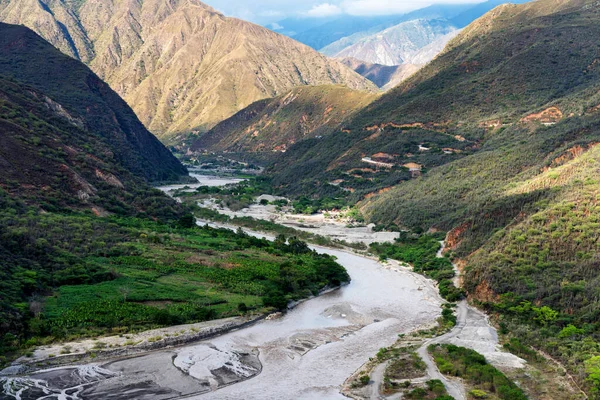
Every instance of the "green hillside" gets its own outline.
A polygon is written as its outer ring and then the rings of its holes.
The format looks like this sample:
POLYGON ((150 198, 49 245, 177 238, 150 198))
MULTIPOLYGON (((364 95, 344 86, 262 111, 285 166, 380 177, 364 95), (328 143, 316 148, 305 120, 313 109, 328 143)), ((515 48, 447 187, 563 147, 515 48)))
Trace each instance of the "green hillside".
POLYGON ((51 45, 27 28, 0 23, 0 77, 28 86, 35 92, 32 96, 42 103, 47 103, 45 107, 71 124, 71 132, 77 128, 85 132, 91 132, 109 148, 114 162, 120 164, 130 172, 149 181, 175 180, 188 173, 179 162, 153 135, 149 133, 126 103, 88 68, 80 62, 59 52, 51 45))
POLYGON ((600 59, 597 47, 600 39, 599 10, 595 1, 540 0, 526 4, 500 6, 465 29, 435 61, 344 123, 345 133, 333 132, 318 143, 308 141, 291 149, 271 170, 276 183, 293 194, 293 182, 303 182, 303 189, 325 191, 328 181, 350 175, 364 156, 387 153, 386 162, 394 165, 379 175, 361 175, 372 182, 367 191, 379 190, 391 181, 396 169, 410 161, 424 165, 421 176, 405 181, 367 197, 348 179, 348 187, 362 198, 360 206, 368 221, 383 225, 397 225, 417 231, 438 230, 449 232, 448 245, 464 273, 464 286, 472 300, 488 310, 511 341, 508 348, 526 358, 533 358, 530 346, 547 352, 561 362, 592 398, 597 398, 600 388, 598 362, 600 355, 598 313, 600 309, 598 259, 598 186, 600 127, 600 59))
MULTIPOLYGON (((427 170, 477 152, 502 129, 519 122, 522 117, 556 106, 560 111, 557 118, 550 118, 547 122, 582 114, 594 101, 598 79, 596 39, 599 33, 596 10, 593 6, 581 11, 584 1, 538 1, 522 5, 507 5, 499 7, 475 22, 453 41, 448 49, 415 75, 374 102, 343 125, 345 132, 335 132, 321 141, 308 142, 291 149, 272 169, 277 183, 284 186, 302 180, 308 187, 349 176, 348 171, 365 166, 361 157, 385 153, 396 167, 412 162, 419 163, 427 170), (308 163, 320 173, 311 176, 305 175, 297 167, 308 163), (431 150, 421 152, 419 145, 431 150)), ((379 191, 381 178, 367 175, 362 178, 376 182, 369 189, 379 191)), ((350 181, 348 188, 356 186, 350 181)))
POLYGON ((197 227, 190 210, 149 185, 150 181, 189 179, 185 168, 143 126, 128 106, 82 63, 63 55, 27 28, 0 24, 0 366, 38 345, 64 340, 129 332, 282 308, 290 301, 313 295, 325 287, 334 286, 349 280, 345 270, 331 257, 314 253, 303 243, 293 238, 275 243, 231 231, 197 227))

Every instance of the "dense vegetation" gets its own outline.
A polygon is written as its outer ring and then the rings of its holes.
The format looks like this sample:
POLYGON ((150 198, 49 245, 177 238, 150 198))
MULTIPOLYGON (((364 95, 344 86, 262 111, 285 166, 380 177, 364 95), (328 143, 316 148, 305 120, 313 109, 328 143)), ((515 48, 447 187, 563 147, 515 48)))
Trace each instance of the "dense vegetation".
POLYGON ((132 331, 286 307, 288 302, 316 294, 325 287, 336 286, 349 280, 345 270, 330 257, 316 254, 301 240, 281 236, 274 242, 254 238, 241 232, 198 227, 187 206, 178 204, 163 193, 149 186, 147 182, 180 179, 187 171, 142 125, 126 104, 88 69, 77 61, 63 55, 26 28, 0 24, 0 365, 13 355, 32 346, 53 341, 132 331))
POLYGON ((501 372, 489 364, 482 355, 473 350, 449 344, 442 345, 431 345, 428 349, 432 354, 437 365, 441 373, 449 376, 462 378, 466 383, 469 389, 469 399, 477 399, 526 400, 527 396, 516 384, 512 382, 501 372))
POLYGON ((1 353, 51 340, 129 331, 216 318, 269 307, 284 308, 288 302, 316 294, 325 287, 338 285, 349 280, 348 274, 331 257, 314 253, 302 242, 294 238, 279 237, 275 242, 254 238, 240 232, 196 227, 191 215, 169 224, 135 217, 117 217, 99 218, 87 213, 58 214, 41 212, 9 197, 5 192, 0 192, 0 264, 0 321, 1 353))
MULTIPOLYGON (((475 22, 432 62, 408 80, 367 107, 338 129, 318 140, 308 140, 294 146, 268 171, 275 176, 277 184, 294 189, 297 182, 304 183, 303 191, 317 188, 334 179, 343 179, 342 174, 360 166, 361 157, 385 153, 388 161, 399 166, 411 161, 422 165, 429 170, 479 151, 481 145, 494 138, 494 134, 505 125, 517 122, 524 116, 556 105, 564 116, 581 115, 590 99, 597 94, 599 71, 597 65, 598 9, 593 6, 583 6, 593 1, 574 0, 561 2, 546 0, 518 6, 504 6, 475 22), (419 152, 418 144, 432 150, 419 152)), ((372 190, 379 190, 380 176, 373 179, 372 190)))
MULTIPOLYGON (((89 154, 115 164, 139 177, 152 181, 176 180, 187 174, 186 170, 177 160, 142 124, 128 105, 87 67, 79 61, 63 54, 32 31, 22 26, 9 25, 0 23, 0 77, 17 82, 28 87, 17 100, 8 100, 16 103, 12 108, 25 107, 24 116, 28 118, 29 106, 20 100, 31 102, 37 100, 38 109, 31 111, 38 116, 44 111, 39 110, 40 104, 52 118, 43 117, 45 125, 39 121, 32 127, 37 128, 36 137, 40 130, 51 131, 66 147, 74 136, 93 137, 96 143, 89 143, 89 147, 74 149, 83 157, 89 154), (50 129, 57 124, 61 124, 55 129, 50 129)), ((6 119, 14 123, 15 113, 24 114, 19 110, 9 110, 6 119)))
MULTIPOLYGON (((349 132, 331 133, 318 143, 308 141, 290 149, 285 156, 293 163, 280 163, 271 171, 278 186, 301 182, 303 193, 320 193, 338 168, 354 167, 359 155, 380 152, 401 155, 415 152, 400 145, 409 129, 400 126, 417 122, 424 126, 417 128, 437 132, 437 142, 423 140, 423 147, 434 147, 440 141, 458 135, 466 139, 460 153, 450 154, 425 152, 412 159, 426 167, 422 178, 402 182, 396 187, 365 200, 360 206, 368 221, 383 227, 398 226, 420 232, 433 228, 449 232, 448 242, 465 267, 465 289, 472 298, 495 316, 508 341, 508 348, 526 358, 536 349, 543 350, 562 363, 568 371, 592 398, 600 398, 599 362, 598 287, 598 185, 600 122, 600 70, 598 66, 599 10, 593 1, 579 0, 561 1, 541 0, 521 6, 502 6, 465 30, 442 55, 398 88, 376 101, 344 126, 349 132), (424 153, 438 160, 424 160, 424 153)), ((412 258, 403 249, 395 256, 397 244, 375 248, 380 254, 404 260, 412 258)), ((381 180, 371 180, 376 190, 381 180)))
POLYGON ((452 263, 447 257, 437 257, 438 252, 441 248, 440 238, 433 235, 425 234, 420 235, 401 232, 399 238, 393 243, 375 243, 370 246, 370 250, 375 254, 379 255, 383 259, 389 258, 408 263, 412 265, 415 272, 418 272, 438 282, 440 293, 446 300, 453 302, 462 299, 465 294, 453 284, 453 280, 455 273, 452 263))

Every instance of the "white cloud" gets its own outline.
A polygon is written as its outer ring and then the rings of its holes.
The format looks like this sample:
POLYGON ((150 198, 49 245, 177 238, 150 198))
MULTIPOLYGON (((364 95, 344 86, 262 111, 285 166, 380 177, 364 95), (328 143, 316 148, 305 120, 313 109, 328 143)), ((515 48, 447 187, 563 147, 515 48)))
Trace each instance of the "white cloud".
POLYGON ((202 0, 229 16, 233 16, 266 25, 280 21, 287 17, 309 17, 313 18, 328 17, 343 14, 347 14, 363 16, 393 14, 400 14, 435 4, 479 3, 486 0, 251 0, 202 0))
POLYGON ((281 25, 275 22, 269 25, 270 29, 274 30, 275 31, 284 29, 285 28, 281 25))
POLYGON ((434 4, 438 4, 479 3, 483 0, 344 0, 342 3, 342 7, 344 12, 351 15, 374 15, 397 14, 404 13, 419 9, 434 4))
POLYGON ((338 15, 343 13, 343 10, 338 6, 333 4, 327 3, 317 5, 313 6, 306 14, 306 16, 319 18, 324 17, 328 17, 338 15))

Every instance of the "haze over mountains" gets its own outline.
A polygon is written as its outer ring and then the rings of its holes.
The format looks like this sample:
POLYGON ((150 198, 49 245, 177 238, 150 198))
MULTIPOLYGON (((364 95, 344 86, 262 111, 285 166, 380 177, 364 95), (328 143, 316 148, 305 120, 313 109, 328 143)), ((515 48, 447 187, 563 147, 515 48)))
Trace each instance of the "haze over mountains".
POLYGON ((354 89, 376 90, 371 83, 339 63, 328 59, 309 48, 286 37, 247 22, 225 17, 198 0, 147 0, 142 2, 91 0, 72 2, 41 0, 12 0, 0 3, 0 20, 8 23, 23 24, 31 28, 66 54, 85 62, 130 104, 141 120, 151 131, 163 137, 194 129, 205 130, 259 99, 277 96, 296 86, 304 85, 342 84, 354 89))
MULTIPOLYGON (((351 58, 369 64, 388 66, 408 65, 412 67, 400 68, 403 72, 396 75, 394 79, 387 79, 390 75, 389 69, 372 68, 361 66, 354 69, 358 72, 368 70, 366 76, 384 90, 388 90, 398 84, 405 77, 408 70, 415 71, 414 66, 424 66, 442 51, 446 44, 459 33, 461 29, 493 8, 506 2, 502 0, 490 0, 475 5, 467 4, 434 5, 401 15, 365 17, 347 16, 336 18, 325 18, 320 25, 312 19, 287 19, 277 23, 279 30, 283 33, 318 50, 327 56, 344 59, 351 58), (306 29, 298 31, 302 21, 306 21, 306 29)), ((511 3, 522 3, 529 0, 516 0, 511 3)))

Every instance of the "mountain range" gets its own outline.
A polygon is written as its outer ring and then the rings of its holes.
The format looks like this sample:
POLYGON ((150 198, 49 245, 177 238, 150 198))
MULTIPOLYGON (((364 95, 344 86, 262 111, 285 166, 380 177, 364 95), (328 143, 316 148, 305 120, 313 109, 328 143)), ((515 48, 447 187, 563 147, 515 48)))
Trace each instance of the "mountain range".
POLYGON ((598 187, 600 127, 600 61, 597 42, 600 37, 599 12, 596 0, 540 0, 525 4, 499 6, 468 26, 429 64, 335 128, 291 147, 266 169, 274 185, 293 195, 346 196, 356 200, 367 221, 385 227, 422 232, 447 231, 448 250, 463 272, 464 285, 471 300, 492 313, 509 339, 543 350, 561 362, 587 392, 598 385, 586 378, 590 370, 580 361, 598 353, 585 347, 598 334, 598 261, 597 240, 600 235, 597 213, 600 194, 598 187), (547 321, 535 316, 533 307, 542 307, 550 313, 547 321), (571 325, 578 335, 564 330, 571 325))
POLYGON ((65 53, 88 64, 93 71, 130 104, 142 122, 154 133, 163 138, 194 130, 203 131, 258 100, 280 95, 299 85, 343 84, 353 89, 376 91, 374 85, 337 61, 330 60, 306 46, 269 30, 241 20, 226 17, 198 0, 150 0, 135 2, 120 0, 89 0, 69 2, 46 0, 12 0, 0 2, 0 21, 28 26, 65 53))
MULTIPOLYGON (((448 32, 461 29, 497 6, 507 2, 504 0, 490 0, 475 4, 436 4, 401 15, 371 16, 344 16, 337 18, 323 18, 320 23, 311 18, 293 19, 287 19, 277 23, 279 31, 330 56, 345 56, 360 53, 360 47, 377 45, 408 46, 421 48, 431 43, 431 33, 442 25, 448 32), (427 26, 430 20, 434 26, 427 26), (300 28, 304 22, 305 29, 300 28), (408 40, 408 44, 403 43, 408 40)), ((366 62, 384 64, 381 59, 355 57, 366 62)), ((438 41, 439 52, 450 38, 445 41, 435 37, 438 41)), ((515 0, 510 3, 523 3, 530 0, 515 0)), ((423 64, 434 57, 430 57, 423 64)))
POLYGON ((374 83, 376 85, 384 91, 390 90, 419 70, 424 65, 418 64, 405 64, 389 66, 369 63, 350 57, 345 58, 341 58, 340 61, 374 83))
MULTIPOLYGON (((28 307, 34 295, 50 296, 59 287, 113 282, 113 302, 165 314, 148 305, 130 304, 119 295, 122 281, 150 284, 181 269, 189 272, 200 254, 221 256, 221 248, 244 249, 251 238, 205 229, 201 240, 216 244, 209 249, 198 246, 194 220, 182 207, 150 186, 152 182, 185 179, 186 169, 142 124, 170 138, 196 128, 199 134, 190 148, 198 154, 215 152, 232 158, 259 159, 267 166, 260 184, 270 183, 276 193, 309 201, 327 198, 356 206, 352 211, 379 229, 400 231, 408 241, 433 233, 446 232, 446 252, 459 268, 468 300, 488 311, 509 350, 535 363, 538 349, 593 398, 600 390, 594 365, 584 362, 600 354, 599 239, 600 235, 600 56, 598 50, 600 9, 597 0, 545 0, 498 6, 466 26, 460 26, 495 2, 472 7, 441 7, 437 18, 401 20, 396 17, 378 17, 360 27, 320 37, 318 45, 328 46, 356 34, 346 55, 375 56, 408 64, 389 66, 349 58, 333 61, 304 45, 260 27, 227 17, 194 0, 99 1, 12 0, 0 2, 0 18, 33 27, 0 24, 0 256, 0 332, 43 337, 66 334, 45 322, 28 307), (424 66, 418 54, 444 37, 449 40, 442 51, 424 66), (431 30, 425 45, 407 37, 417 25, 431 30), (377 34, 390 45, 381 53, 370 38, 377 34), (405 38, 406 49, 391 46, 396 33, 405 38), (381 94, 353 69, 389 91, 381 94), (186 254, 176 254, 174 248, 186 242, 186 254)), ((18 349, 21 344, 15 336, 1 335, 0 348, 18 349)), ((280 249, 267 247, 269 261, 280 249)), ((211 268, 223 265, 211 257, 211 268)), ((169 288, 180 287, 185 275, 169 288)), ((199 319, 191 314, 184 321, 199 319)))
POLYGON ((351 57, 370 63, 391 66, 403 64, 425 64, 442 49, 447 42, 458 33, 457 29, 446 20, 432 20, 418 19, 405 22, 372 35, 359 39, 340 40, 320 50, 327 56, 340 58, 351 57), (429 46, 434 46, 438 51, 434 53, 429 50, 429 46), (424 53, 420 52, 425 49, 424 53))

